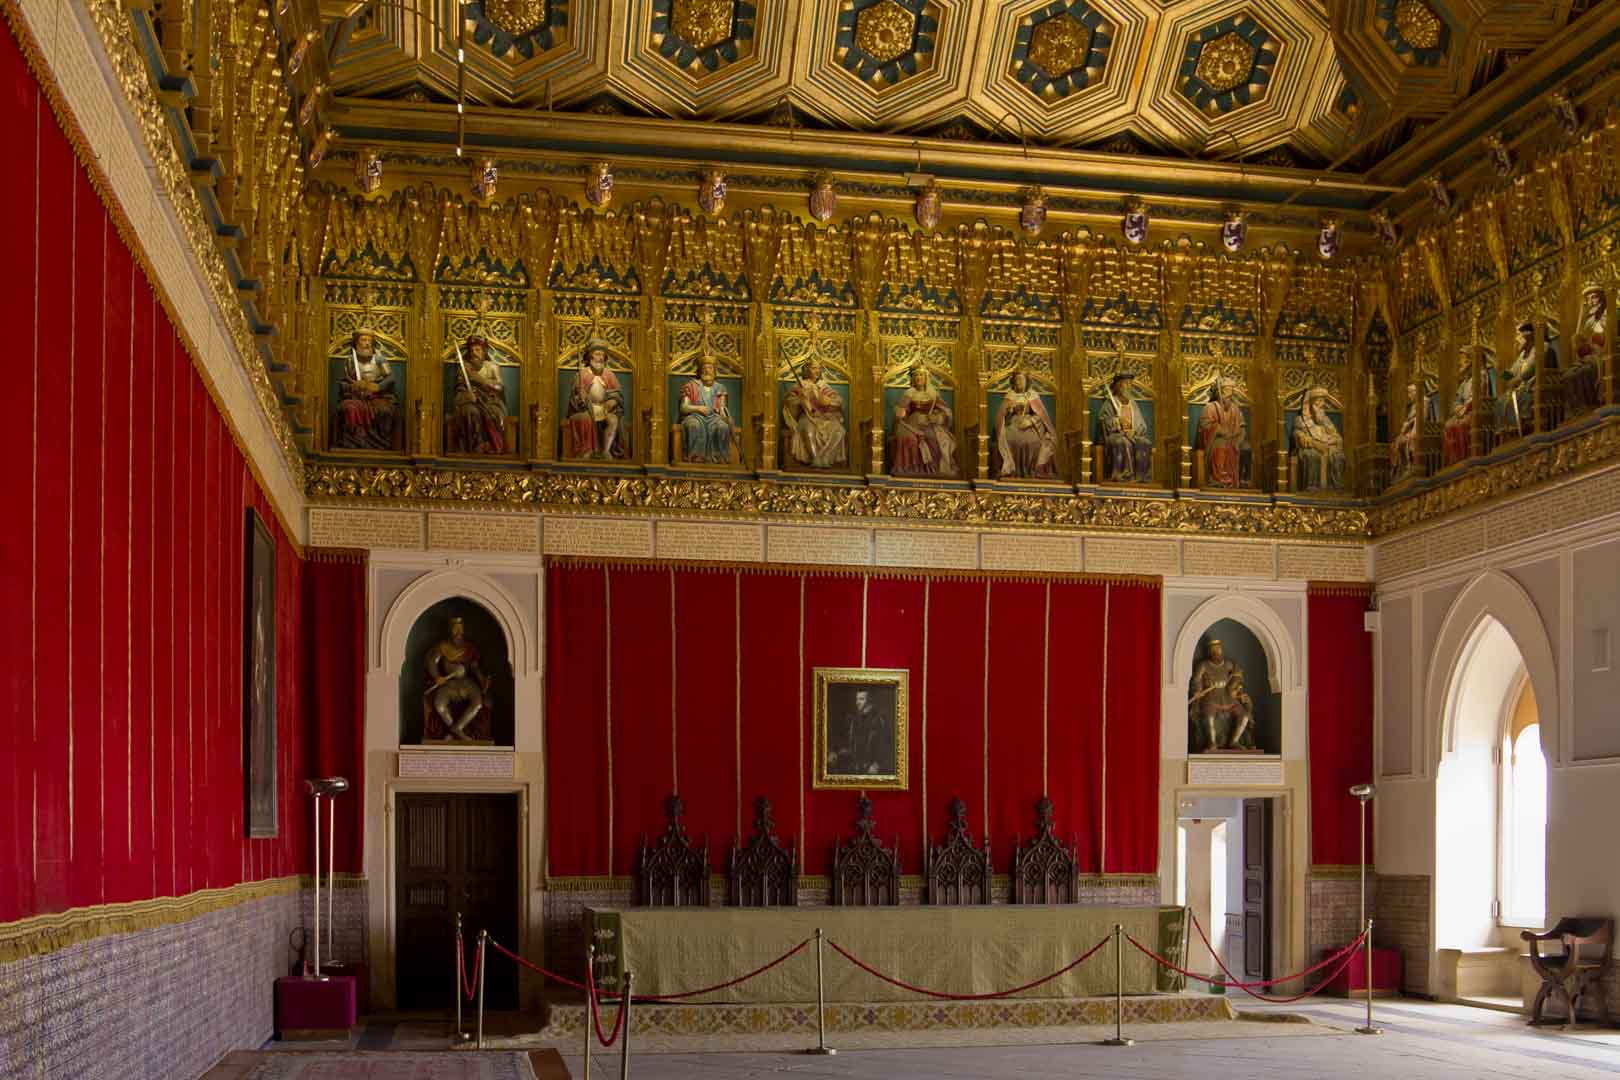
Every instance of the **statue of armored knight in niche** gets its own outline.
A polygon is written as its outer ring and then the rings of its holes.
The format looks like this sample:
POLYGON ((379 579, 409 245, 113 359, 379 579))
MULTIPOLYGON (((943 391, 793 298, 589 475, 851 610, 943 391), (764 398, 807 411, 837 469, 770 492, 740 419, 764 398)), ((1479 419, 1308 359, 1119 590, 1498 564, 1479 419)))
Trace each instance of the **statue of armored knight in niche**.
POLYGON ((482 671, 478 648, 466 638, 464 619, 453 615, 448 621, 449 637, 433 646, 427 654, 425 665, 428 685, 423 695, 429 708, 425 732, 426 741, 487 741, 490 737, 490 697, 491 678, 482 671))
POLYGON ((334 416, 333 447, 337 449, 372 450, 391 450, 396 448, 398 401, 393 370, 371 329, 362 326, 351 335, 348 362, 344 364, 337 385, 338 399, 334 416))
POLYGON ((1188 715, 1190 731, 1190 750, 1201 753, 1231 750, 1254 751, 1256 747, 1253 720, 1253 702, 1244 687, 1244 676, 1237 664, 1225 656, 1221 639, 1210 638, 1205 655, 1195 667, 1189 694, 1188 715))
POLYGON ((507 423, 508 413, 506 392, 499 365, 491 354, 485 337, 475 335, 468 338, 457 356, 457 369, 449 433, 449 449, 454 452, 491 455, 508 454, 507 423))

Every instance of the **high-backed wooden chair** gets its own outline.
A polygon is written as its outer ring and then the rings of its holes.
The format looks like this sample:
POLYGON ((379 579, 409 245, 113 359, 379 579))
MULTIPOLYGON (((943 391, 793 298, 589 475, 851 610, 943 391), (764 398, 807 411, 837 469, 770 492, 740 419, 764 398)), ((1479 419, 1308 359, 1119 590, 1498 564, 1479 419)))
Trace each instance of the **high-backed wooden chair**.
POLYGON ((886 848, 873 834, 875 827, 871 801, 862 793, 857 804, 856 836, 847 846, 838 837, 833 854, 829 904, 842 906, 893 906, 898 904, 900 869, 897 836, 894 848, 886 848))
POLYGON ((665 799, 666 829, 655 844, 649 845, 644 834, 637 868, 637 892, 640 905, 655 907, 708 906, 710 897, 710 874, 707 836, 700 847, 692 843, 681 820, 684 815, 684 802, 677 796, 671 795, 665 799))
POLYGON ((927 903, 934 905, 961 906, 991 903, 992 865, 988 838, 980 848, 973 845, 967 824, 967 804, 960 798, 953 798, 949 805, 950 818, 945 843, 928 849, 925 858, 925 877, 927 885, 927 903))
POLYGON ((773 807, 768 798, 761 796, 755 802, 754 836, 745 846, 734 841, 728 861, 729 904, 736 907, 796 906, 799 878, 796 848, 792 842, 784 846, 774 833, 773 807))
POLYGON ((1015 851, 1012 869, 1013 902, 1019 904, 1064 904, 1077 902, 1078 893, 1078 870, 1077 841, 1065 846, 1054 837, 1055 814, 1052 802, 1044 796, 1036 804, 1036 835, 1028 845, 1019 844, 1015 851))
POLYGON ((1525 929, 1520 937, 1529 944, 1529 954, 1532 966, 1543 982, 1533 1003, 1529 1023, 1533 1026, 1558 1022, 1543 1019, 1543 1008, 1551 996, 1563 997, 1567 1012, 1562 1026, 1578 1023, 1579 1006, 1589 991, 1595 994, 1603 1024, 1610 1025, 1610 1012, 1603 982, 1613 963, 1614 919, 1602 917, 1564 917, 1551 930, 1538 934, 1525 929), (1540 942, 1557 940, 1562 946, 1562 955, 1543 955, 1540 951, 1540 942), (1581 960, 1583 946, 1587 948, 1587 960, 1581 960), (1592 960, 1592 949, 1599 949, 1596 958, 1592 960))

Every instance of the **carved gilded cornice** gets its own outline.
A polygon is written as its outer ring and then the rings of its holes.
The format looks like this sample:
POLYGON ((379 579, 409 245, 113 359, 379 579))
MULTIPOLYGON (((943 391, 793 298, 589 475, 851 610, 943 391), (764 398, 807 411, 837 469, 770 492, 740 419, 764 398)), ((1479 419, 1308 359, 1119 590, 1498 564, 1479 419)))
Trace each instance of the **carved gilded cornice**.
POLYGON ((620 477, 539 471, 499 471, 425 466, 405 468, 311 464, 306 491, 311 500, 365 500, 394 505, 460 504, 528 507, 540 510, 646 512, 793 520, 849 520, 1086 530, 1187 533, 1332 539, 1367 539, 1368 512, 1360 508, 1258 498, 1249 501, 1094 494, 1058 488, 1050 493, 867 485, 857 481, 841 484, 784 482, 770 479, 672 478, 637 475, 620 477))
POLYGON ((1423 488, 1403 494, 1368 511, 1368 523, 1373 537, 1382 537, 1462 511, 1476 509, 1497 500, 1531 490, 1612 463, 1620 454, 1620 415, 1608 415, 1593 425, 1548 441, 1522 445, 1505 460, 1481 462, 1462 468, 1454 474, 1431 478, 1423 488))
MULTIPOLYGON (((191 134, 184 116, 184 90, 158 92, 167 79, 160 54, 143 37, 152 33, 147 14, 134 5, 116 0, 83 0, 82 6, 96 32, 152 167, 150 174, 155 179, 197 263, 200 280, 206 285, 220 326, 237 356, 296 488, 303 483, 304 459, 269 372, 269 357, 243 306, 245 292, 243 280, 230 272, 221 244, 221 235, 209 219, 194 181, 193 164, 180 153, 181 133, 191 134)), ((279 170, 282 163, 268 158, 257 164, 267 170, 279 170)), ((150 265, 145 267, 155 286, 165 289, 160 277, 150 265)), ((200 357, 200 343, 187 342, 192 358, 200 357)), ((238 436, 238 443, 251 460, 251 454, 238 436)), ((132 244, 143 263, 147 261, 137 245, 132 244)), ((100 156, 93 148, 88 148, 92 158, 100 156)))

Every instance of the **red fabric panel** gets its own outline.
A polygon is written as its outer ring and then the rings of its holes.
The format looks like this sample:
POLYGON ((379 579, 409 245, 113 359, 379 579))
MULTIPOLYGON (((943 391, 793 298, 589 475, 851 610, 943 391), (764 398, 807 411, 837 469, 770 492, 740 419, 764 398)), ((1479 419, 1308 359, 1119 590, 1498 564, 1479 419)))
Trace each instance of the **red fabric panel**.
POLYGON ((146 895, 132 864, 134 837, 131 774, 133 739, 130 696, 132 617, 130 606, 130 487, 132 420, 130 409, 133 323, 132 300, 133 259, 109 228, 105 270, 104 343, 104 387, 106 406, 99 444, 102 496, 101 606, 102 610, 100 705, 104 752, 103 819, 107 901, 135 900, 146 895))
MULTIPOLYGON (((33 495, 34 577, 32 620, 39 643, 34 666, 33 710, 36 739, 34 803, 36 848, 34 913, 55 912, 72 905, 68 873, 70 857, 69 756, 68 662, 71 650, 68 605, 69 555, 67 543, 70 499, 69 380, 66 372, 72 339, 73 247, 71 241, 77 164, 42 103, 39 147, 39 201, 35 307, 38 320, 33 354, 7 349, 3 354, 8 362, 27 361, 32 374, 36 428, 33 495)), ((7 67, 23 69, 20 57, 7 48, 7 67)))
MULTIPOLYGON (((1100 872, 1102 789, 1102 705, 1103 603, 1104 585, 1059 582, 1052 585, 1048 681, 1048 794, 1053 802, 1059 835, 1076 840, 1080 865, 1084 873, 1100 872)), ((1033 807, 1025 827, 1026 831, 1033 828, 1033 807)))
MULTIPOLYGON (((806 581, 805 608, 803 624, 805 669, 804 712, 799 721, 804 725, 807 769, 805 795, 805 867, 809 874, 827 874, 836 837, 850 838, 856 816, 856 794, 847 790, 813 790, 814 670, 819 667, 860 667, 861 648, 863 576, 809 575, 806 581)), ((877 817, 878 833, 887 839, 899 831, 911 831, 908 822, 877 817)))
POLYGON ((989 819, 977 828, 990 837, 993 851, 1011 853, 1018 835, 1027 837, 1033 828, 1035 802, 1044 794, 1042 782, 1043 665, 1046 640, 1046 584, 1039 582, 998 581, 991 585, 989 659, 986 681, 990 737, 988 741, 989 819))
MULTIPOLYGON (((928 635, 926 768, 928 833, 936 842, 944 836, 947 806, 953 797, 962 797, 968 806, 970 824, 975 836, 983 836, 985 811, 983 682, 986 641, 985 606, 987 584, 983 581, 944 579, 928 583, 928 635)), ((921 723, 922 702, 917 702, 917 714, 921 723)))
MULTIPOLYGON (((674 790, 674 724, 672 693, 671 578, 669 569, 610 568, 609 645, 612 655, 612 781, 614 793, 614 874, 631 875, 643 836, 653 839, 664 830, 664 801, 674 790)), ((589 661, 582 667, 578 657, 572 670, 581 678, 601 677, 597 662, 589 661)))
MULTIPOLYGON (((53 117, 9 30, 0 32, 0 102, 9 108, 0 141, 8 167, 3 178, 0 312, 11 335, 0 365, 21 406, 0 434, 0 448, 14 465, 0 482, 0 496, 25 525, 0 535, 0 591, 25 606, 0 639, 19 660, 0 673, 0 715, 11 751, 0 758, 0 922, 81 905, 176 893, 306 868, 308 851, 293 834, 251 843, 243 838, 241 664, 242 504, 263 498, 153 292, 53 117)), ((308 768, 303 707, 289 682, 282 710, 285 785, 308 768)), ((296 587, 282 598, 286 648, 296 654, 302 605, 296 587)), ((283 537, 278 546, 286 583, 297 586, 298 556, 283 537)))
MULTIPOLYGON (((0 293, 0 324, 10 328, 8 350, 14 355, 16 378, 9 386, 13 401, 26 401, 27 407, 14 410, 0 429, 0 456, 14 473, 23 473, 13 490, 19 502, 34 499, 33 445, 36 418, 33 410, 36 245, 32 243, 38 211, 36 139, 43 103, 8 34, 0 37, 0 107, 9 121, 0 125, 0 159, 13 165, 0 173, 0 234, 11 239, 0 247, 0 279, 10 283, 0 293)), ((21 507, 14 504, 8 509, 9 527, 0 530, 0 594, 12 599, 13 611, 0 633, 0 650, 14 661, 0 670, 0 716, 11 752, 0 757, 0 867, 26 868, 26 872, 0 870, 0 923, 17 920, 33 906, 35 721, 31 705, 33 672, 15 659, 29 654, 32 627, 15 608, 33 590, 33 532, 20 526, 21 507)))
POLYGON ((745 836, 751 835, 755 800, 762 795, 771 801, 780 837, 803 845, 797 814, 803 786, 808 784, 809 774, 799 747, 804 725, 795 722, 800 713, 799 642, 801 576, 788 574, 741 572, 741 639, 746 660, 742 666, 743 719, 741 753, 744 800, 742 828, 745 836))
MULTIPOLYGON (((1365 596, 1312 590, 1307 598, 1309 703, 1308 707, 1311 804, 1311 861, 1318 865, 1352 865, 1360 860, 1359 805, 1347 792, 1351 786, 1373 780, 1372 638, 1364 629, 1365 596)), ((1370 861, 1372 839, 1369 827, 1367 841, 1370 861)))
POLYGON ((602 665, 608 654, 604 584, 606 570, 599 568, 551 567, 547 581, 547 628, 546 731, 548 814, 548 869, 555 876, 609 874, 607 852, 612 780, 604 721, 608 701, 602 665))
MULTIPOLYGON (((366 565, 360 561, 316 558, 299 570, 295 565, 277 566, 281 576, 299 575, 306 632, 302 650, 283 647, 277 655, 284 665, 278 672, 278 710, 284 717, 301 705, 307 712, 309 729, 313 734, 313 774, 344 777, 350 781, 351 791, 340 799, 333 865, 340 872, 360 872, 364 822, 364 683, 366 664, 366 565)), ((241 715, 243 692, 239 686, 234 690, 235 714, 241 715)), ((295 786, 292 797, 300 806, 311 800, 295 786)), ((297 621, 280 627, 283 637, 298 630, 297 621)), ((278 592, 287 584, 278 580, 278 592)))
POLYGON ((105 484, 101 458, 105 372, 103 351, 104 259, 108 223, 88 178, 80 170, 74 177, 72 343, 69 351, 70 501, 67 542, 69 551, 69 683, 71 816, 69 895, 74 906, 102 902, 104 851, 103 729, 98 688, 102 675, 101 660, 103 540, 102 495, 105 484))
POLYGON ((740 673, 736 615, 738 573, 731 571, 680 571, 673 574, 675 593, 675 770, 686 811, 686 824, 694 838, 709 836, 713 865, 720 866, 731 837, 735 833, 740 801, 737 764, 740 747, 738 735, 737 689, 740 673))
POLYGON ((1104 872, 1112 873, 1152 873, 1157 871, 1159 751, 1159 665, 1160 589, 1159 585, 1115 584, 1108 585, 1109 637, 1104 663, 1108 666, 1105 759, 1106 775, 1104 872))
POLYGON ((922 740, 920 710, 922 687, 924 593, 927 585, 924 581, 873 577, 868 582, 865 667, 908 670, 908 789, 902 792, 876 791, 869 793, 881 835, 887 839, 898 835, 902 866, 905 873, 921 873, 923 853, 921 835, 923 812, 921 785, 922 740))

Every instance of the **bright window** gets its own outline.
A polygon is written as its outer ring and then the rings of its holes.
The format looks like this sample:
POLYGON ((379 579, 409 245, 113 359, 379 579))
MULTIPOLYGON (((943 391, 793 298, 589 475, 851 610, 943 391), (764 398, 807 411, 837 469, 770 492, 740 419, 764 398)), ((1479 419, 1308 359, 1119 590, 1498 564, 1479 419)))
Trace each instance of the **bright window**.
MULTIPOLYGON (((1545 869, 1547 801, 1547 767, 1541 744, 1539 723, 1531 722, 1510 731, 1504 773, 1506 791, 1503 806, 1503 922, 1510 926, 1543 927, 1545 918, 1545 869)), ((1522 715, 1523 704, 1514 713, 1522 715)))

